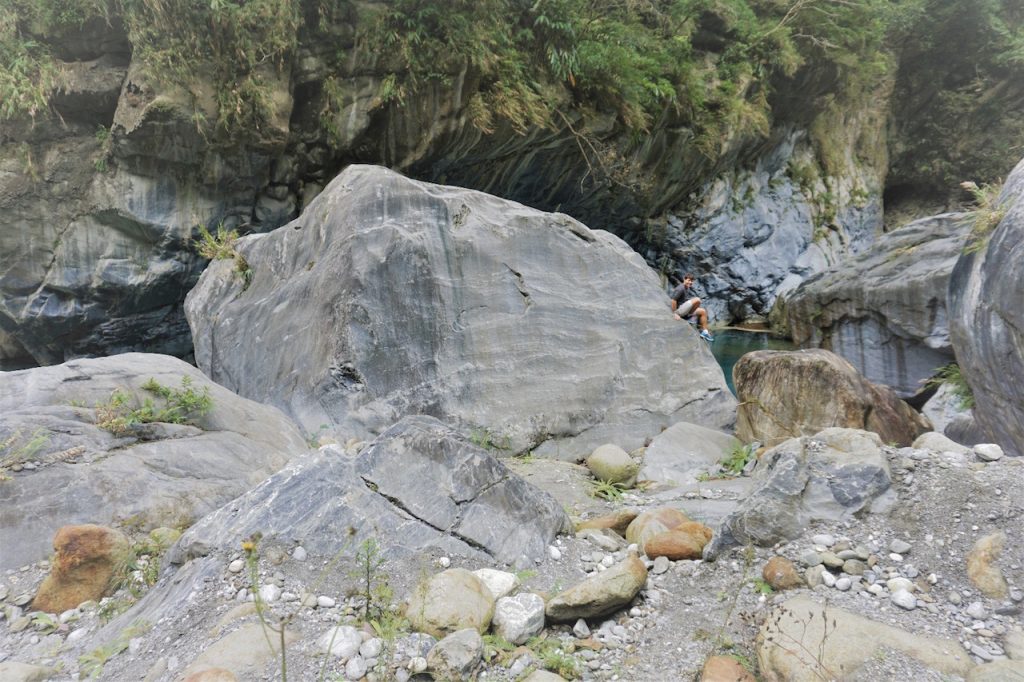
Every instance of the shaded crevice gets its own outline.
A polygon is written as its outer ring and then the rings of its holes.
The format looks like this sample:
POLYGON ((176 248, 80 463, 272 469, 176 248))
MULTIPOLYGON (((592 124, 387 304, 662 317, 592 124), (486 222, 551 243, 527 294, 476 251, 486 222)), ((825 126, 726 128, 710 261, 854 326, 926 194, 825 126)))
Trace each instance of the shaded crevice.
POLYGON ((522 274, 514 269, 506 263, 504 265, 515 278, 515 285, 518 291, 523 298, 525 307, 529 309, 533 304, 531 296, 527 290, 522 274))
MULTIPOLYGON (((365 477, 360 477, 369 490, 386 500, 393 506, 410 518, 421 523, 443 535, 451 536, 459 540, 472 548, 485 553, 488 557, 496 558, 492 551, 478 542, 462 535, 453 529, 444 529, 435 525, 416 515, 399 500, 380 491, 377 484, 365 477)), ((462 521, 461 516, 456 521, 456 526, 462 521)), ((465 503, 455 503, 460 507, 465 503)))

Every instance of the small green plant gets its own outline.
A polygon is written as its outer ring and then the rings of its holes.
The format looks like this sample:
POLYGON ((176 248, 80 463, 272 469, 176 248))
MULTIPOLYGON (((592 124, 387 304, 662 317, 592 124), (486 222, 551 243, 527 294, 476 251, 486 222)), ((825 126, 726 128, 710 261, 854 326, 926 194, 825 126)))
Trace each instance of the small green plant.
POLYGON ((715 472, 703 472, 697 476, 697 480, 703 482, 723 478, 734 478, 740 476, 749 462, 754 456, 754 448, 752 444, 736 444, 728 455, 720 461, 715 472))
POLYGON ((623 498, 623 491, 627 489, 624 483, 617 482, 613 483, 608 481, 598 479, 590 482, 590 493, 592 497, 603 499, 610 502, 621 502, 623 498))
POLYGON ((756 592, 762 595, 769 595, 774 592, 774 588, 767 582, 764 579, 755 577, 751 582, 752 586, 756 592))
POLYGON ((963 250, 965 254, 973 254, 984 248, 989 236, 1005 215, 1007 209, 999 205, 998 201, 1001 183, 995 184, 984 184, 980 186, 971 181, 964 181, 960 186, 971 194, 976 205, 976 209, 972 213, 972 224, 970 234, 963 250))
POLYGON ((96 678, 100 676, 106 663, 111 659, 128 648, 130 640, 143 634, 149 630, 151 626, 143 620, 135 622, 119 634, 117 638, 107 644, 80 656, 78 660, 81 673, 86 675, 90 678, 96 678))
POLYGON ((0 441, 0 481, 6 480, 10 478, 6 471, 15 466, 30 460, 48 443, 50 438, 49 433, 44 429, 38 429, 25 439, 20 430, 16 430, 14 433, 0 441))
POLYGON ((153 398, 147 397, 140 406, 134 408, 128 407, 131 398, 127 392, 119 389, 114 391, 107 403, 99 405, 95 408, 97 426, 117 435, 125 435, 141 424, 158 422, 177 424, 195 424, 195 420, 209 412, 214 405, 207 386, 199 390, 193 387, 191 377, 183 376, 181 382, 181 387, 177 389, 165 386, 151 378, 141 387, 163 401, 163 405, 157 405, 153 398))
POLYGON ((60 624, 59 621, 50 614, 40 611, 32 613, 31 622, 35 629, 45 634, 48 634, 56 631, 60 624))
POLYGON ((357 550, 355 559, 356 563, 355 576, 359 582, 359 594, 364 601, 363 610, 363 620, 369 622, 378 619, 389 604, 392 595, 386 580, 380 570, 384 564, 384 559, 377 541, 372 538, 368 538, 362 542, 357 550))
POLYGON ((542 636, 538 636, 527 641, 526 646, 535 652, 541 667, 568 680, 577 679, 581 674, 581 666, 579 660, 565 651, 560 641, 542 636))
POLYGON ((470 436, 470 441, 479 447, 489 450, 511 450, 511 439, 508 435, 499 436, 486 427, 481 427, 472 429, 470 436))
POLYGON ((237 242, 240 236, 236 230, 228 230, 223 225, 219 225, 215 234, 211 233, 205 225, 199 224, 198 229, 200 237, 194 241, 196 249, 200 256, 209 260, 233 260, 235 264, 235 273, 243 280, 243 290, 248 288, 253 276, 253 271, 247 260, 237 249, 237 242))
POLYGON ((955 363, 950 363, 937 369, 935 376, 924 381, 925 387, 936 388, 944 384, 950 385, 954 396, 957 398, 959 408, 965 410, 974 408, 975 402, 974 395, 959 366, 955 363))

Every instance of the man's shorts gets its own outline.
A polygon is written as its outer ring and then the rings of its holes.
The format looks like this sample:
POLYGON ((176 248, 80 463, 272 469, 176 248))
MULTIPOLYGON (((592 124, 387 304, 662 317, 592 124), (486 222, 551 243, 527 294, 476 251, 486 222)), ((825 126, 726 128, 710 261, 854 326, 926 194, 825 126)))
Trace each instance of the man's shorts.
POLYGON ((696 309, 699 299, 694 297, 679 305, 676 312, 680 317, 685 318, 691 316, 696 309))

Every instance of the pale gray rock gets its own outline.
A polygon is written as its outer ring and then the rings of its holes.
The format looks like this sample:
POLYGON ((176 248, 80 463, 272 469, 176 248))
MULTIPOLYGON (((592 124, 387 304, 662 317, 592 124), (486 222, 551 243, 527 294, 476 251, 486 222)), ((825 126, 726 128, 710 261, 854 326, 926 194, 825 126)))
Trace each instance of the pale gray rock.
POLYGON ((516 644, 523 644, 530 638, 540 633, 544 629, 545 615, 545 604, 543 598, 536 594, 524 592, 510 597, 503 597, 497 600, 492 624, 495 632, 509 642, 516 644))
POLYGON ((408 417, 384 433, 353 459, 325 451, 313 453, 297 461, 235 501, 203 519, 184 534, 168 555, 176 564, 218 548, 232 548, 239 538, 261 531, 264 541, 287 543, 300 536, 307 551, 330 558, 349 543, 375 538, 385 555, 407 557, 431 548, 484 560, 526 564, 543 555, 555 534, 571 530, 571 522, 558 501, 511 472, 498 460, 450 428, 429 417, 408 417), (352 539, 337 529, 352 528, 352 539))
POLYGON ((604 444, 595 449, 586 459, 585 463, 596 479, 612 483, 619 483, 631 486, 635 481, 639 466, 624 449, 614 444, 604 444))
POLYGON ((821 679, 824 671, 833 676, 851 676, 868 662, 883 648, 899 651, 919 661, 929 668, 951 675, 964 676, 973 665, 965 656, 956 654, 961 648, 956 640, 925 636, 872 620, 838 608, 822 605, 805 596, 788 599, 763 624, 757 637, 757 654, 760 672, 767 679, 791 682, 808 682, 821 679))
POLYGON ((996 202, 998 208, 1005 211, 1003 218, 977 250, 962 254, 953 271, 949 286, 950 333, 960 367, 975 397, 974 417, 984 436, 980 442, 997 442, 1007 454, 1024 455, 1024 358, 1020 351, 1024 344, 1024 306, 1019 305, 1024 298, 1024 200, 1024 160, 1009 175, 996 202))
POLYGON ((196 362, 215 380, 251 398, 279 406, 312 432, 326 422, 343 433, 362 437, 378 433, 406 414, 427 413, 458 424, 498 447, 575 460, 608 441, 633 450, 670 423, 685 419, 723 428, 733 422, 735 403, 709 350, 694 331, 674 321, 657 275, 617 237, 590 229, 566 215, 545 213, 477 192, 413 181, 382 168, 354 165, 341 172, 296 221, 269 234, 246 237, 238 245, 253 273, 248 286, 235 275, 230 261, 213 262, 185 303, 196 341, 196 362))
POLYGON ((74 360, 61 365, 5 373, 0 380, 0 440, 15 436, 24 441, 39 433, 44 445, 32 456, 42 464, 36 470, 16 473, 0 487, 4 507, 0 514, 0 568, 12 568, 50 555, 55 531, 64 525, 86 523, 108 524, 117 519, 135 518, 144 528, 190 524, 244 492, 309 450, 299 430, 278 409, 241 398, 207 379, 200 371, 178 359, 162 355, 133 353, 103 358, 74 360), (107 403, 116 389, 126 393, 134 405, 155 396, 141 387, 151 378, 168 387, 180 389, 183 376, 190 379, 195 390, 209 390, 213 410, 197 420, 198 427, 151 423, 120 437, 96 426, 95 406, 107 403))
POLYGON ((473 571, 473 574, 485 584, 493 596, 496 601, 510 594, 519 586, 520 582, 519 578, 515 574, 505 571, 501 571, 494 569, 485 568, 473 571))
POLYGON ((916 221, 878 237, 872 247, 808 279, 786 295, 774 315, 799 346, 825 348, 847 359, 870 381, 890 386, 902 397, 920 391, 922 381, 932 376, 937 368, 954 360, 949 334, 946 292, 951 273, 967 237, 970 223, 964 214, 945 214, 916 221))
POLYGON ((927 450, 937 452, 950 452, 962 455, 970 454, 972 450, 968 447, 954 441, 950 438, 940 433, 932 431, 923 434, 914 441, 911 447, 920 450, 927 450))
POLYGON ((904 589, 899 589, 892 593, 890 597, 891 602, 897 606, 905 610, 914 610, 918 605, 916 597, 908 591, 904 589))
POLYGON ((317 639, 317 647, 320 651, 342 659, 346 659, 358 653, 362 642, 361 633, 355 627, 344 625, 330 628, 317 639))
POLYGON ((985 444, 976 444, 973 449, 975 455, 981 460, 989 462, 996 461, 1002 458, 1004 453, 1001 447, 997 444, 985 443, 985 444))
MULTIPOLYGON (((830 428, 820 432, 816 436, 791 439, 764 453, 754 475, 754 485, 748 497, 725 519, 704 551, 705 558, 712 559, 723 549, 737 543, 744 544, 750 542, 764 546, 796 537, 813 520, 847 518, 863 510, 884 508, 894 496, 890 491, 891 479, 887 459, 881 448, 882 443, 875 433, 850 429, 830 428)), ((821 556, 826 564, 830 563, 826 553, 821 556)), ((843 561, 835 556, 839 567, 843 561)))
POLYGON ((486 632, 491 623, 495 608, 495 599, 483 582, 464 569, 452 568, 422 580, 416 587, 409 599, 406 614, 415 630, 440 638, 466 628, 471 628, 480 633, 486 632))
POLYGON ((966 444, 973 444, 970 427, 974 424, 973 410, 963 406, 962 399, 955 395, 952 385, 947 382, 940 385, 933 396, 922 406, 921 412, 931 423, 935 431, 957 441, 966 444))
POLYGON ((427 664, 435 679, 471 679, 474 670, 481 662, 484 647, 482 638, 478 631, 472 628, 468 628, 452 633, 437 643, 427 656, 427 664))

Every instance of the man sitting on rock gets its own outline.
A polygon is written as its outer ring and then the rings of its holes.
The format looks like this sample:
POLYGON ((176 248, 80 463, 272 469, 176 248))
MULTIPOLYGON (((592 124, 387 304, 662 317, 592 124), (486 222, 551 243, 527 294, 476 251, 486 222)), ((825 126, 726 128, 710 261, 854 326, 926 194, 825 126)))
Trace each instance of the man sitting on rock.
POLYGON ((697 297, 693 287, 694 283, 694 276, 688 272, 684 277, 682 282, 671 293, 671 305, 675 315, 675 319, 691 321, 695 315, 701 329, 700 336, 707 341, 714 341, 708 329, 708 321, 706 308, 701 307, 701 299, 697 297))

